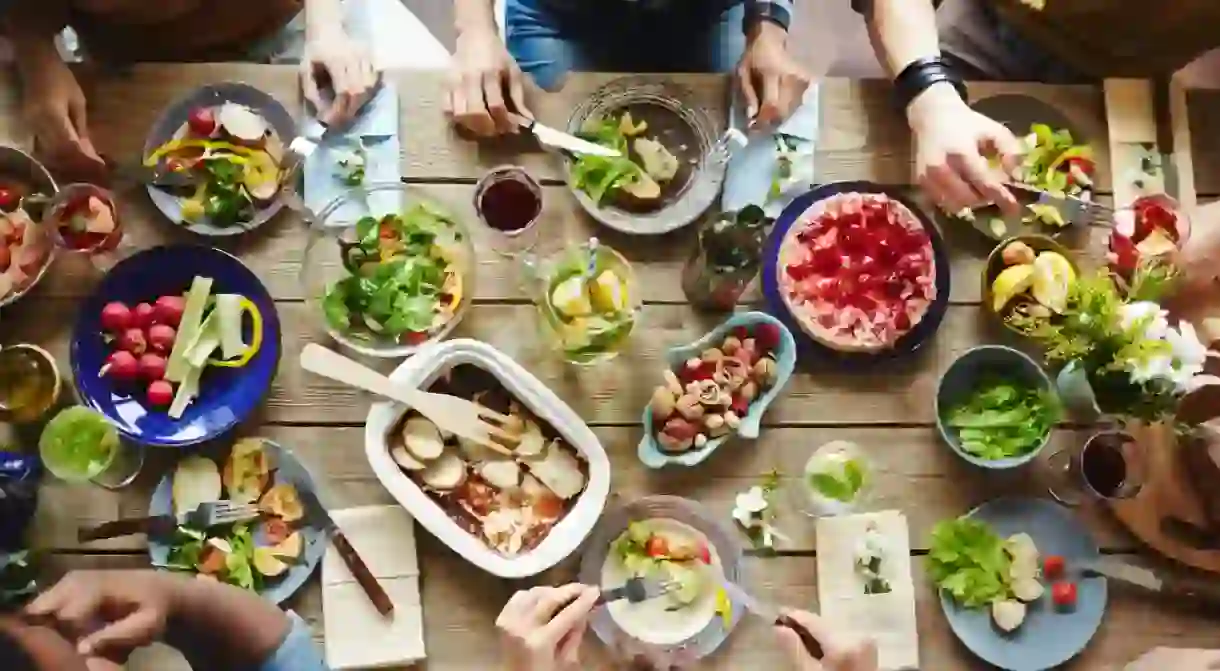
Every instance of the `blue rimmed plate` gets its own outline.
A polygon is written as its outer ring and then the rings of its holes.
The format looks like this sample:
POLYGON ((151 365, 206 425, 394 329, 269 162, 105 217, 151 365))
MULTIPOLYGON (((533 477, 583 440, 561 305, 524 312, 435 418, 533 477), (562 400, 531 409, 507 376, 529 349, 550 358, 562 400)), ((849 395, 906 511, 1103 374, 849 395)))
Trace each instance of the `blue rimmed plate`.
POLYGON ((913 353, 929 340, 939 327, 947 309, 951 283, 949 258, 946 246, 937 228, 921 209, 907 198, 900 189, 865 181, 830 183, 817 187, 797 198, 784 209, 771 231, 765 246, 761 285, 769 312, 787 326, 795 334, 802 334, 797 340, 799 351, 813 359, 835 363, 860 365, 890 360, 913 353), (779 283, 779 250, 787 233, 805 211, 820 201, 839 194, 840 193, 883 194, 907 207, 917 218, 928 234, 931 242, 936 272, 937 296, 920 322, 910 331, 897 340, 893 347, 877 353, 851 353, 834 350, 819 343, 810 338, 799 320, 794 317, 783 300, 779 283))
POLYGON ((1002 538, 1024 532, 1031 536, 1041 556, 1059 555, 1065 558, 1068 572, 1077 586, 1077 602, 1074 609, 1061 613, 1051 604, 1051 582, 1043 580, 1046 591, 1041 598, 1029 605, 1025 621, 1012 633, 1004 633, 993 624, 989 608, 969 609, 958 606, 945 592, 940 595, 941 604, 950 627, 963 644, 982 660, 1006 671, 1040 671, 1057 667, 1079 654, 1088 644, 1100 626, 1107 604, 1107 583, 1104 577, 1083 577, 1072 567, 1081 561, 1096 561, 1099 557, 1099 548, 1084 525, 1062 507, 1047 499, 1012 498, 989 501, 968 514, 987 524, 1002 538))
MULTIPOLYGON (((178 245, 146 249, 120 262, 107 273, 92 296, 83 302, 73 334, 70 352, 72 373, 80 402, 106 416, 124 437, 142 444, 159 447, 183 447, 207 441, 224 434, 251 415, 264 401, 277 371, 281 352, 281 327, 272 297, 256 276, 238 258, 210 246, 178 245), (262 316, 262 346, 243 368, 208 367, 201 380, 200 392, 179 420, 170 419, 164 410, 149 410, 142 399, 98 374, 112 348, 102 339, 100 317, 103 306, 112 301, 122 301, 130 306, 165 295, 185 293, 197 275, 213 278, 213 293, 239 293, 255 303, 262 316)), ((252 326, 247 319, 243 339, 251 343, 252 326)))

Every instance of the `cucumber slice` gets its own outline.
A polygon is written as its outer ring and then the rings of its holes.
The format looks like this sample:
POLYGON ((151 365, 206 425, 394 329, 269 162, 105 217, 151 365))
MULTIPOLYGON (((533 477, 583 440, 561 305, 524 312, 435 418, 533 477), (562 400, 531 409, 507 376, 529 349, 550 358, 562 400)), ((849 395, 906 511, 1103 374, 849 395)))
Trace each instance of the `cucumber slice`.
POLYGON ((183 383, 190 372, 191 367, 187 356, 198 335, 213 282, 212 278, 196 276, 188 292, 183 314, 176 339, 166 368, 165 379, 171 382, 183 383))
POLYGON ((227 360, 241 356, 246 351, 246 346, 242 339, 242 326, 243 310, 241 304, 242 296, 235 294, 216 294, 215 313, 218 319, 217 329, 223 358, 227 360))

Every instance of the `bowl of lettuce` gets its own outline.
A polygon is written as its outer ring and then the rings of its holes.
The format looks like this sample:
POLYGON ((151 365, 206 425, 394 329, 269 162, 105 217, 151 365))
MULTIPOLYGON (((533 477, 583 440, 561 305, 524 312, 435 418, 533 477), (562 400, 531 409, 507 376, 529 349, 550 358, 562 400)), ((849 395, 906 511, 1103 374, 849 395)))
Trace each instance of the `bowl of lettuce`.
POLYGON ((467 227, 419 188, 395 183, 362 186, 335 200, 319 214, 306 249, 301 279, 309 305, 331 337, 354 351, 371 356, 391 358, 406 357, 425 344, 442 339, 454 329, 469 308, 474 291, 475 252, 467 227), (399 202, 393 210, 351 218, 353 202, 383 202, 387 193, 399 202))
POLYGON ((945 443, 961 458, 974 465, 996 470, 1020 467, 1032 461, 1048 442, 1051 431, 1060 417, 1060 407, 1050 379, 1042 368, 1028 356, 1010 347, 987 345, 971 349, 953 362, 940 381, 935 401, 938 430, 945 443))

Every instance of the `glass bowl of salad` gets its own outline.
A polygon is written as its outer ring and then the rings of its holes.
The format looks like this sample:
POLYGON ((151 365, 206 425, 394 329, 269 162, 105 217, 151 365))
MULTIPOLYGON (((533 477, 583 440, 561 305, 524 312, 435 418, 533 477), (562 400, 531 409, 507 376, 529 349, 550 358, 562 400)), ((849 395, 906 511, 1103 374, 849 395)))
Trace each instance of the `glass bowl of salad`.
POLYGON ((328 334, 354 351, 375 357, 394 358, 408 356, 424 344, 444 338, 458 324, 470 306, 474 291, 475 251, 467 227, 421 189, 398 183, 366 184, 335 199, 318 214, 306 248, 301 280, 309 304, 328 334), (383 205, 377 217, 364 214, 373 201, 383 205), (396 200, 395 206, 383 207, 396 200))

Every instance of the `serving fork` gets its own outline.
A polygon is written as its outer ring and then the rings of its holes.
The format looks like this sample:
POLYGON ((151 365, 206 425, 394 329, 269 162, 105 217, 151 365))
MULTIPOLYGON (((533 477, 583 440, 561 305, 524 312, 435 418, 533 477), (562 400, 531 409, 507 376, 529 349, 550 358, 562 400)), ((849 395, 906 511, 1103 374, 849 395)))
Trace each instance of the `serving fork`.
POLYGON ((1036 196, 1035 203, 1053 206, 1061 213, 1068 222, 1074 224, 1108 226, 1112 225, 1115 212, 1114 208, 1095 201, 1086 200, 1073 196, 1059 196, 1029 185, 1014 182, 1007 185, 1009 188, 1036 196))
POLYGON ((307 371, 378 395, 405 404, 433 422, 441 430, 475 442, 506 456, 515 457, 514 451, 504 445, 519 442, 519 436, 502 428, 513 422, 512 418, 469 400, 450 395, 427 392, 394 382, 387 377, 339 353, 312 342, 304 347, 300 356, 301 367, 307 371))
POLYGON ((87 542, 143 533, 152 536, 166 536, 172 534, 180 525, 196 529, 206 529, 255 519, 261 514, 255 505, 227 500, 200 503, 195 510, 176 515, 164 515, 122 519, 103 523, 93 527, 83 528, 78 531, 78 542, 87 542))

